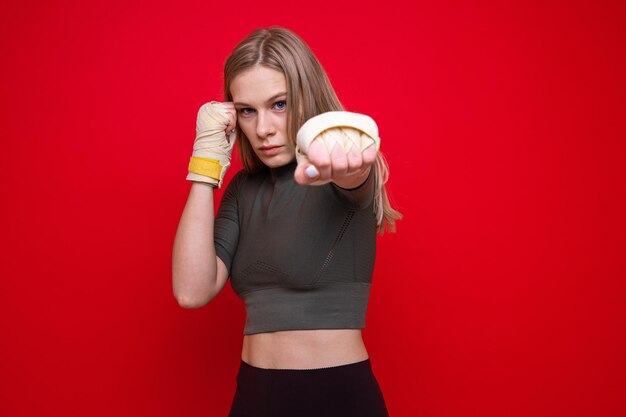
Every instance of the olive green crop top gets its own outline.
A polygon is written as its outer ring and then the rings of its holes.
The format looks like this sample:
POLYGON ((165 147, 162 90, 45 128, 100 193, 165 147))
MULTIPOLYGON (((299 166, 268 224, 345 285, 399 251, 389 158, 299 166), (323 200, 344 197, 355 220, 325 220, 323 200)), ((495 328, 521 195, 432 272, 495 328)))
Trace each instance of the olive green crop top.
POLYGON ((234 291, 245 302, 247 317, 244 334, 250 334, 284 330, 365 328, 365 318, 375 258, 376 242, 376 221, 373 211, 373 170, 366 182, 355 190, 344 190, 331 183, 320 186, 300 186, 293 178, 296 163, 254 174, 241 171, 231 180, 223 196, 215 222, 214 233, 216 255, 226 264, 234 291))

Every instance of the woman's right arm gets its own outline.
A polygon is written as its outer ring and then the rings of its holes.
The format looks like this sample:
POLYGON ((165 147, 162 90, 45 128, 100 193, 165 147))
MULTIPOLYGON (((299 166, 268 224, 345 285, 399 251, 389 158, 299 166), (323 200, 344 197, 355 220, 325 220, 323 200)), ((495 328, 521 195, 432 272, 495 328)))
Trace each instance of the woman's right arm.
POLYGON ((181 307, 190 308, 200 307, 206 304, 223 288, 228 277, 228 271, 224 263, 216 255, 214 240, 214 204, 213 193, 214 187, 220 187, 227 169, 230 165, 230 158, 235 139, 236 114, 233 103, 210 102, 203 105, 199 110, 196 125, 196 137, 187 179, 193 182, 175 237, 172 258, 172 275, 174 295, 181 307))
POLYGON ((173 293, 180 306, 186 308, 196 308, 207 304, 224 286, 228 278, 227 268, 221 260, 216 256, 214 242, 214 219, 213 186, 200 182, 193 182, 175 237, 173 250, 172 265, 173 293))

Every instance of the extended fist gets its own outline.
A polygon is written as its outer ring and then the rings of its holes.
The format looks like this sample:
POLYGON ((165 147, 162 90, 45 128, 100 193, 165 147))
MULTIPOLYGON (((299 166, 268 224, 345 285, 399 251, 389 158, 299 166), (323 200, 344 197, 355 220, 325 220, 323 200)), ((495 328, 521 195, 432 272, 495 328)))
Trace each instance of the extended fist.
POLYGON ((298 165, 295 174, 295 178, 298 183, 305 185, 321 185, 332 181, 344 188, 354 188, 361 184, 366 178, 372 165, 375 161, 380 144, 376 122, 368 116, 350 112, 338 111, 324 113, 310 119, 298 130, 296 154, 298 165))

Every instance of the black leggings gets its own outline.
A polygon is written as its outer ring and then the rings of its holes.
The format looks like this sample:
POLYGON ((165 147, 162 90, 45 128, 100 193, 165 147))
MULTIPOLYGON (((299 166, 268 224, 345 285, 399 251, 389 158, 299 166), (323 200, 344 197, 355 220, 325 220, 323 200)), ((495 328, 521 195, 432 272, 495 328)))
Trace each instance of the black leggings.
POLYGON ((381 391, 372 371, 369 359, 356 363, 328 368, 306 370, 268 369, 257 368, 242 361, 237 378, 237 387, 229 417, 383 417, 389 417, 381 391))

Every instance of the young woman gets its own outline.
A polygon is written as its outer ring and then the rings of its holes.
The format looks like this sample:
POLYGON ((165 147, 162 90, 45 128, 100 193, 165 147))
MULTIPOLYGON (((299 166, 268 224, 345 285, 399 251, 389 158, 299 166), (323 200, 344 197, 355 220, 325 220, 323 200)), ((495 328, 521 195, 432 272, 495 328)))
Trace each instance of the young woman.
POLYGON ((223 287, 230 275, 234 291, 245 301, 247 315, 240 368, 230 416, 304 417, 309 416, 388 416, 360 331, 364 326, 375 255, 375 233, 394 228, 394 222, 401 215, 389 205, 384 186, 388 172, 378 148, 376 124, 368 117, 344 111, 321 65, 306 44, 291 31, 277 27, 254 31, 229 56, 225 65, 224 103, 210 102, 199 109, 196 140, 187 178, 193 182, 174 242, 173 259, 173 290, 182 307, 199 307, 210 301, 223 287), (213 188, 221 186, 235 140, 245 168, 233 177, 223 196, 216 219, 213 213, 213 188))

